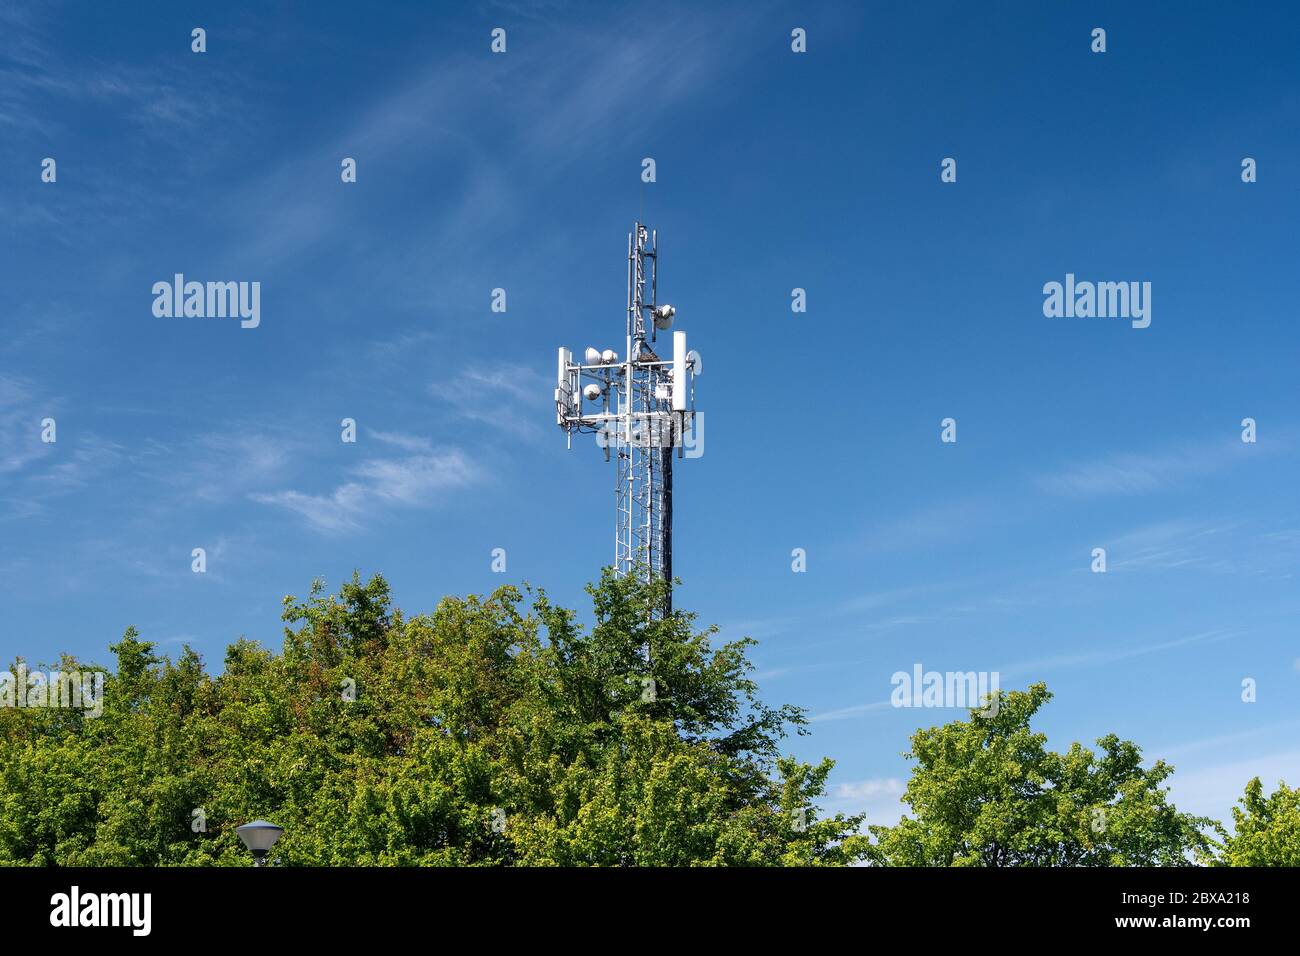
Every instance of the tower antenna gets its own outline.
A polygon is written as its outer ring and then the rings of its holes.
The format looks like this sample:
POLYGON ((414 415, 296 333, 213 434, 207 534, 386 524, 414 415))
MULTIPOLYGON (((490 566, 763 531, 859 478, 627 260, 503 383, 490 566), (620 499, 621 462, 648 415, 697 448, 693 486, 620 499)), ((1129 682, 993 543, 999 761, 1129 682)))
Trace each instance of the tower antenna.
POLYGON ((670 330, 677 310, 672 306, 657 304, 657 233, 637 221, 628 238, 628 281, 624 360, 613 349, 586 348, 582 362, 575 362, 571 350, 559 348, 555 396, 558 425, 564 429, 570 448, 574 433, 593 432, 607 460, 616 460, 614 570, 618 576, 638 574, 647 582, 662 578, 668 585, 663 613, 671 614, 673 451, 682 459, 689 443, 694 458, 698 453, 693 385, 701 364, 697 353, 687 351, 685 331, 672 331, 670 358, 656 354, 657 332, 670 330))

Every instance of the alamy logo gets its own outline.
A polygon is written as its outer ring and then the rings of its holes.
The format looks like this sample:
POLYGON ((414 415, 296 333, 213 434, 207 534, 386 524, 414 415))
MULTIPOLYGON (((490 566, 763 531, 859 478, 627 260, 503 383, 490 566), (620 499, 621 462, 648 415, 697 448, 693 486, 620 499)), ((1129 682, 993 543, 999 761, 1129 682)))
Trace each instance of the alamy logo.
POLYGON ((645 448, 681 448, 680 456, 688 459, 701 458, 704 452, 704 412, 696 412, 681 419, 653 418, 648 422, 638 421, 632 425, 630 437, 615 425, 608 422, 596 431, 596 443, 601 449, 622 448, 629 445, 645 448))
POLYGON ((24 664, 19 664, 16 673, 6 670, 0 672, 0 706, 14 708, 71 708, 84 710, 86 716, 98 718, 103 713, 104 672, 52 671, 45 673, 38 670, 29 672, 24 664))
POLYGON ((894 688, 891 697, 892 707, 961 708, 975 709, 982 717, 995 717, 999 711, 1000 672, 947 672, 925 671, 921 663, 915 663, 912 672, 897 671, 890 677, 894 688))
POLYGON ((603 449, 617 449, 629 445, 654 449, 669 449, 680 446, 682 458, 702 458, 705 453, 705 414, 700 410, 691 415, 684 416, 684 420, 656 418, 649 421, 637 421, 633 424, 630 439, 615 424, 604 424, 595 434, 595 444, 603 449))
POLYGON ((1151 281, 1107 282, 1075 281, 1074 273, 1067 273, 1064 284, 1051 280, 1042 286, 1044 295, 1043 314, 1047 317, 1070 317, 1129 318, 1133 328, 1147 329, 1151 322, 1151 281))
POLYGON ((56 927, 131 927, 135 937, 148 936, 151 931, 151 893, 81 893, 78 886, 73 885, 68 893, 56 893, 51 898, 50 925, 56 927))
POLYGON ((160 281, 153 284, 152 291, 154 296, 153 313, 155 317, 240 318, 241 328, 257 328, 260 323, 260 281, 205 282, 185 281, 183 274, 175 274, 172 282, 160 281))

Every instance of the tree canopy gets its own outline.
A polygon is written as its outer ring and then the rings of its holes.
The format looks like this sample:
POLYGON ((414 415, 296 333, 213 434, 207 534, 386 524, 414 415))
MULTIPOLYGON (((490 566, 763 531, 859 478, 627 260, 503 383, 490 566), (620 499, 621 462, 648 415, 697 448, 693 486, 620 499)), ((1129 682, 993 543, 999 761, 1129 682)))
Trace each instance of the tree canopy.
POLYGON ((1256 777, 1247 784, 1244 795, 1233 809, 1234 833, 1224 832, 1218 862, 1229 866, 1275 866, 1300 867, 1300 789, 1290 789, 1281 781, 1272 796, 1265 794, 1260 778, 1256 777))
POLYGON ((870 826, 876 840, 870 855, 879 866, 1191 866, 1211 845, 1201 830, 1213 822, 1176 811, 1163 784, 1174 768, 1160 760, 1144 769, 1139 747, 1112 734, 1097 740, 1097 753, 1075 742, 1064 755, 1047 750, 1045 735, 1031 731, 1030 720, 1052 696, 1042 682, 1021 691, 998 691, 997 707, 970 710, 970 718, 915 732, 907 755, 918 762, 903 797, 913 813, 895 826, 870 826))
POLYGON ((605 574, 589 591, 595 615, 589 630, 541 593, 502 587, 488 597, 445 598, 431 614, 408 616, 394 606, 384 578, 353 579, 332 595, 317 581, 306 600, 284 598, 285 640, 280 654, 243 639, 229 646, 221 675, 210 675, 192 648, 170 661, 132 628, 112 647, 117 668, 106 672, 101 717, 70 709, 0 708, 0 863, 79 865, 247 865, 233 828, 259 816, 286 828, 273 853, 285 865, 811 865, 852 863, 866 852, 860 817, 816 815, 832 761, 809 765, 780 753, 782 735, 803 729, 803 712, 793 706, 769 707, 759 700, 744 639, 714 646, 714 629, 696 630, 692 614, 653 614, 663 603, 663 586, 605 574))
MULTIPOLYGON (((590 587, 591 626, 538 591, 505 586, 486 597, 444 598, 431 613, 408 616, 394 605, 385 579, 355 575, 334 594, 315 581, 306 599, 284 598, 284 644, 278 653, 243 638, 227 647, 222 673, 211 675, 191 647, 171 661, 130 627, 111 650, 116 668, 91 667, 104 681, 97 714, 71 707, 0 707, 0 865, 248 865, 234 827, 261 816, 286 828, 273 853, 283 865, 794 865, 969 866, 1300 865, 1300 792, 1281 784, 1271 796, 1253 779, 1233 812, 1234 832, 1174 808, 1166 784, 1173 768, 1159 760, 1145 767, 1138 745, 1112 734, 1056 754, 1029 725, 1051 696, 1044 684, 998 693, 997 706, 972 709, 968 718, 916 731, 906 755, 916 763, 903 798, 911 812, 896 825, 863 827, 863 816, 819 813, 833 761, 806 764, 782 752, 783 737, 805 731, 801 708, 763 704, 751 675, 748 638, 723 643, 685 611, 663 616, 664 587, 606 573, 590 587)), ((89 668, 66 656, 55 667, 65 673, 89 668)))

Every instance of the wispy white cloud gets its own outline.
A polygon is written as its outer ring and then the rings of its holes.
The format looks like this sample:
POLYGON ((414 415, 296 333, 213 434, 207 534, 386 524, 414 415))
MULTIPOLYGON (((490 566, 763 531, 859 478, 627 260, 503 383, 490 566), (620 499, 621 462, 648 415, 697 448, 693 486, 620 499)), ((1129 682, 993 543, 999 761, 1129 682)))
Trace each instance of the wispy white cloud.
POLYGON ((1241 631, 1221 630, 1211 630, 1186 636, 1138 645, 1130 644, 1014 663, 997 668, 997 672, 1004 677, 1020 674, 1038 675, 1049 671, 1080 667, 1093 667, 1107 665, 1148 655, 1190 646, 1218 643, 1240 635, 1241 631))
POLYGON ((1213 735, 1171 746, 1149 751, 1152 756, 1171 761, 1186 755, 1219 749, 1224 749, 1237 754, 1243 743, 1271 735, 1283 734, 1293 737, 1295 729, 1300 728, 1300 719, 1291 720, 1260 725, 1241 731, 1213 735))
POLYGON ((1269 446, 1245 444, 1234 436, 1152 453, 1128 453, 1100 455, 1039 476, 1036 480, 1040 489, 1051 494, 1069 497, 1088 498, 1112 495, 1139 495, 1164 489, 1188 480, 1220 472, 1255 455, 1277 447, 1284 438, 1277 438, 1269 446))
POLYGON ((1176 518, 1146 524, 1107 539, 1106 546, 1108 567, 1112 571, 1158 572, 1191 571, 1286 578, 1293 575, 1300 552, 1300 535, 1293 529, 1278 529, 1262 532, 1252 528, 1251 522, 1237 519, 1176 518))
POLYGON ((34 403, 30 387, 27 383, 15 377, 0 375, 0 475, 16 473, 23 470, 30 464, 49 454, 50 446, 41 442, 39 438, 41 416, 34 403))
POLYGON ((329 534, 338 534, 359 529, 365 521, 392 507, 420 507, 440 503, 449 491, 469 485, 479 476, 480 470, 458 448, 397 459, 371 459, 357 466, 353 473, 354 477, 325 494, 315 494, 294 490, 252 494, 253 501, 283 508, 300 516, 314 529, 329 534))
POLYGON ((49 466, 39 478, 39 485, 48 493, 85 487, 97 477, 117 466, 124 458, 124 448, 118 443, 103 439, 93 434, 79 436, 68 445, 66 451, 57 456, 58 460, 48 462, 49 466))
MULTIPOLYGON (((50 99, 81 105, 108 106, 143 132, 162 143, 179 128, 198 131, 217 118, 228 134, 232 122, 239 124, 238 112, 228 109, 233 101, 228 91, 241 80, 235 75, 198 74, 177 64, 177 57, 160 55, 150 64, 119 61, 106 54, 92 61, 64 54, 57 36, 65 27, 56 18, 76 16, 75 12, 37 7, 20 12, 9 5, 0 16, 0 114, 8 124, 43 133, 51 130, 55 112, 47 108, 50 99)), ((188 46, 188 36, 180 36, 177 42, 188 46)))
MULTIPOLYGON (((1028 674, 1036 678, 1046 672, 1073 668, 1102 666, 1143 656, 1190 646, 1217 643, 1239 635, 1239 631, 1214 630, 1162 641, 1158 641, 1136 646, 1126 645, 1013 663, 992 669, 999 675, 999 684, 1005 688, 1007 678, 1020 674, 1028 674)), ((810 722, 824 722, 859 718, 888 709, 894 705, 889 698, 821 712, 810 717, 810 722)))
POLYGON ((648 124, 706 93, 718 96, 734 95, 733 87, 715 82, 755 52, 740 35, 758 27, 748 20, 700 10, 661 11, 652 20, 629 15, 595 28, 572 16, 534 31, 533 43, 546 43, 550 33, 562 54, 551 57, 544 71, 529 57, 493 57, 492 69, 484 71, 481 54, 468 52, 423 63, 403 79, 384 87, 351 116, 340 117, 329 137, 313 142, 245 186, 226 203, 245 258, 271 265, 348 236, 358 237, 350 255, 365 256, 375 285, 394 306, 422 309, 448 294, 448 286, 466 280, 457 264, 479 261, 484 247, 506 241, 527 205, 520 193, 562 176, 578 161, 640 141, 648 124), (400 249, 372 255, 368 236, 346 206, 322 200, 318 178, 303 175, 303 169, 336 169, 342 156, 358 157, 361 177, 398 157, 415 156, 435 172, 443 186, 437 215, 413 224, 400 249), (483 122, 483 102, 491 103, 491 122, 483 122), (654 77, 654 96, 646 96, 646 77, 654 77), (271 221, 262 214, 268 206, 278 211, 271 221))
MULTIPOLYGON (((492 367, 478 366, 463 370, 450 380, 431 383, 430 389, 432 393, 448 401, 457 402, 473 400, 481 405, 486 398, 490 402, 503 393, 509 398, 518 401, 538 401, 541 388, 544 383, 542 375, 535 369, 515 364, 503 364, 492 367)), ((549 395, 541 392, 541 398, 549 400, 549 395)))
POLYGON ((900 614, 891 616, 862 625, 862 629, 867 632, 895 630, 901 628, 948 622, 953 619, 941 615, 929 614, 900 614))
POLYGON ((427 452, 432 451, 433 445, 431 440, 427 437, 408 434, 394 431, 368 430, 367 434, 372 438, 382 443, 394 446, 408 452, 427 452))
POLYGON ((733 68, 742 53, 719 48, 753 26, 734 17, 694 10, 659 15, 620 35, 611 36, 608 31, 565 29, 570 52, 564 68, 550 71, 526 88, 520 112, 532 117, 524 131, 534 148, 553 154, 573 155, 573 142, 608 145, 612 137, 629 135, 616 120, 634 106, 642 123, 649 123, 710 84, 719 72, 733 68), (646 96, 645 80, 649 76, 654 76, 654 96, 646 96))
POLYGON ((892 706, 891 701, 887 699, 885 700, 855 705, 824 712, 809 717, 809 722, 820 722, 840 720, 864 716, 870 713, 887 709, 892 706))
POLYGON ((945 585, 936 583, 864 593, 842 601, 834 609, 835 614, 853 614, 897 604, 910 598, 931 594, 945 585))
MULTIPOLYGON (((198 70, 188 57, 188 32, 177 35, 175 50, 160 49, 147 61, 118 59, 111 44, 97 44, 94 58, 69 52, 66 37, 70 23, 81 15, 61 4, 29 5, 27 11, 0 23, 0 131, 26 145, 25 154, 35 149, 37 142, 66 144, 50 151, 59 163, 59 180, 76 179, 76 203, 51 203, 42 189, 40 197, 26 190, 0 190, 0 217, 11 225, 36 232, 48 242, 70 249, 92 232, 102 231, 116 242, 132 224, 175 213, 176 206, 193 201, 179 185, 187 172, 204 171, 226 160, 224 150, 214 148, 210 130, 220 128, 224 139, 239 143, 251 138, 251 98, 242 69, 198 70), (77 161, 81 117, 106 114, 130 133, 109 162, 77 161)), ((97 141, 86 144, 84 155, 96 154, 102 145, 97 141)), ((31 162, 47 156, 43 146, 31 162)))
POLYGON ((59 428, 61 400, 50 398, 37 398, 34 386, 19 377, 0 375, 0 470, 5 496, 0 498, 0 518, 28 517, 42 513, 49 498, 82 488, 120 463, 123 458, 123 447, 87 431, 69 431, 67 427, 59 428), (56 442, 43 441, 45 418, 53 419, 56 442))
MULTIPOLYGON (((743 635, 759 639, 796 631, 810 631, 825 618, 848 616, 901 603, 912 597, 922 596, 938 589, 943 585, 931 584, 888 590, 867 592, 847 599, 832 606, 818 605, 797 609, 796 613, 735 620, 720 626, 725 633, 743 635)), ((799 646, 806 649, 811 644, 804 642, 799 646)))
POLYGON ((541 439, 548 415, 553 415, 551 383, 536 369, 516 364, 505 363, 492 366, 470 366, 449 379, 434 382, 429 387, 429 392, 453 408, 458 417, 490 426, 519 438, 541 439))
POLYGON ((299 459, 305 449, 304 441, 282 424, 267 429, 253 422, 239 422, 219 432, 206 432, 169 442, 153 440, 140 441, 132 456, 133 465, 139 474, 167 489, 177 502, 218 504, 242 497, 246 494, 287 478, 299 465, 299 459))
POLYGON ((940 503, 932 503, 904 514, 886 519, 867 533, 866 543, 870 550, 887 552, 925 548, 1005 522, 1005 501, 997 495, 967 495, 956 499, 947 499, 940 503))
POLYGON ((1146 525, 1110 539, 1107 548, 1108 564, 1111 570, 1166 570, 1196 568, 1211 570, 1231 570, 1233 566, 1229 556, 1235 552, 1227 536, 1238 527, 1232 523, 1217 523, 1198 520, 1176 519, 1146 525))

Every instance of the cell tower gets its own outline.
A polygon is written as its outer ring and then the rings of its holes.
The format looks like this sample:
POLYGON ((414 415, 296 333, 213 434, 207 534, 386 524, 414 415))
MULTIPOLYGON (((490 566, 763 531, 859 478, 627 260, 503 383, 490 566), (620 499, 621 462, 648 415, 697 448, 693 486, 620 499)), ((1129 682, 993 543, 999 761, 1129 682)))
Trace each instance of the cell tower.
MULTIPOLYGON (((672 581, 672 459, 674 448, 682 458, 689 444, 696 458, 699 448, 695 422, 694 382, 701 365, 698 353, 687 351, 685 332, 672 332, 672 358, 662 359, 652 347, 659 333, 671 329, 675 307, 657 303, 657 233, 636 222, 628 240, 628 279, 625 357, 621 363, 614 349, 586 348, 583 363, 574 363, 571 350, 559 348, 555 398, 558 425, 565 430, 570 448, 574 432, 594 432, 608 462, 616 454, 616 516, 613 568, 618 575, 641 574, 648 582, 657 576, 672 581)), ((670 597, 664 612, 671 612, 670 597)))

